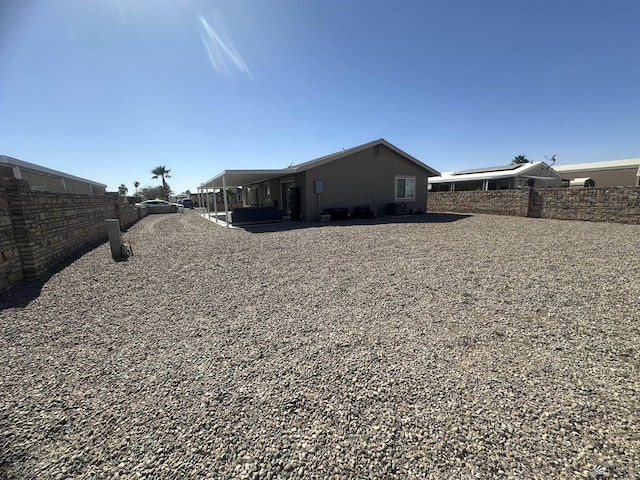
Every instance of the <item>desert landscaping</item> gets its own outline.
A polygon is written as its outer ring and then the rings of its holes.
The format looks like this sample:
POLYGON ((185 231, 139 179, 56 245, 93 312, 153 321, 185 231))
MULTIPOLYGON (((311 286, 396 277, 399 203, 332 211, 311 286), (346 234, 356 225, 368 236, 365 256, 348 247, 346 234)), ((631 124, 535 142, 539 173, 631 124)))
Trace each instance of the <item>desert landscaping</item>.
POLYGON ((193 212, 145 217, 122 235, 135 254, 125 262, 114 262, 106 243, 76 259, 39 286, 26 284, 0 294, 0 477, 8 479, 129 478, 348 479, 639 478, 640 466, 640 225, 552 220, 501 216, 436 214, 324 224, 223 228, 193 212))

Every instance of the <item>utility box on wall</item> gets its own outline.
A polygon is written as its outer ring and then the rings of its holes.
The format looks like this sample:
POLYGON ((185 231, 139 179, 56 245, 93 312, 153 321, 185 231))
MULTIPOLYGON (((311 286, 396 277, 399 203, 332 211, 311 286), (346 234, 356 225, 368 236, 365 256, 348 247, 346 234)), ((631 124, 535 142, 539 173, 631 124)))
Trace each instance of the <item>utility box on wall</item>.
POLYGON ((323 181, 321 180, 315 180, 314 183, 314 193, 317 194, 322 194, 323 192, 323 181))

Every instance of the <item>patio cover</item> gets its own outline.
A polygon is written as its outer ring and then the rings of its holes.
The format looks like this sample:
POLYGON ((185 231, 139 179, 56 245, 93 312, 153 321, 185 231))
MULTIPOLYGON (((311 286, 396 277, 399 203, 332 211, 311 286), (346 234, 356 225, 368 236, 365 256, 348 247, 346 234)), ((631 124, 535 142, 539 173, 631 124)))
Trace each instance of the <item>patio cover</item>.
MULTIPOLYGON (((289 174, 295 173, 297 169, 289 168, 282 169, 240 170, 225 170, 202 184, 198 188, 199 191, 206 190, 215 190, 219 188, 222 190, 225 210, 225 220, 228 227, 230 223, 227 194, 227 188, 241 186, 249 184, 258 183, 289 174)), ((217 202, 214 201, 214 209, 216 221, 218 221, 217 208, 217 202)), ((210 217, 210 204, 207 209, 210 217)))
POLYGON ((492 167, 483 169, 467 170, 459 172, 455 171, 449 172, 444 172, 438 177, 430 177, 428 182, 432 184, 441 183, 454 183, 475 180, 490 180, 514 177, 530 178, 534 179, 549 180, 556 178, 561 179, 562 177, 550 167, 543 162, 534 162, 530 163, 517 165, 509 165, 502 167, 492 167), (547 167, 551 176, 538 176, 526 173, 534 169, 542 164, 547 167))
POLYGON ((238 170, 225 170, 202 184, 197 188, 202 189, 210 189, 234 187, 265 181, 291 173, 295 173, 295 169, 286 169, 238 170))

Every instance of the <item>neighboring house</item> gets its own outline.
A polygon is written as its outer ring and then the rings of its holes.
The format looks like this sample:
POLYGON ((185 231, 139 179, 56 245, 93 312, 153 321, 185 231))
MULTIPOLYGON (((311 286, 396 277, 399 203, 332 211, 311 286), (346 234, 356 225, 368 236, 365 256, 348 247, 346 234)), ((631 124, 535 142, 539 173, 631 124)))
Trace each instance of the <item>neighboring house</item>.
POLYGON ((560 187, 562 183, 562 177, 544 162, 536 162, 520 164, 511 164, 503 166, 480 168, 460 171, 444 172, 439 176, 429 178, 429 191, 462 191, 515 189, 529 186, 542 188, 551 187, 560 187))
POLYGON ((71 175, 7 156, 0 156, 0 177, 5 177, 21 179, 27 181, 31 190, 38 191, 90 194, 104 194, 106 190, 107 186, 103 184, 71 175))
POLYGON ((201 185, 198 190, 220 189, 225 193, 229 187, 242 186, 243 205, 250 208, 264 208, 281 210, 284 216, 294 219, 315 220, 318 215, 328 210, 335 213, 390 214, 426 209, 427 181, 429 176, 439 175, 437 171, 383 139, 379 139, 365 144, 282 169, 268 170, 226 170, 201 185))
POLYGON ((631 159, 582 163, 563 165, 557 165, 553 167, 560 174, 569 181, 584 180, 591 179, 596 187, 621 186, 640 186, 640 158, 633 158, 631 159))

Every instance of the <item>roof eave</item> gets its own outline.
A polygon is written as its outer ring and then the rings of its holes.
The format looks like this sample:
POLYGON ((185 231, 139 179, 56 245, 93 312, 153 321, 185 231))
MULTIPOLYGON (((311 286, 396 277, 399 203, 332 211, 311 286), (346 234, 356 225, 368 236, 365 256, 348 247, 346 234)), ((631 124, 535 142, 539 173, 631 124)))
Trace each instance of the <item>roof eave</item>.
POLYGON ((200 189, 220 188, 224 186, 229 187, 240 186, 248 184, 258 183, 272 179, 296 173, 294 169, 287 168, 283 169, 258 169, 254 170, 250 169, 240 170, 225 170, 197 187, 200 189), (238 182, 243 176, 244 180, 238 182), (229 178, 229 182, 225 181, 229 178))
POLYGON ((292 168, 299 172, 303 172, 332 162, 360 152, 377 145, 383 145, 420 167, 429 172, 428 177, 433 176, 439 176, 440 172, 430 167, 414 157, 400 149, 383 138, 381 138, 362 145, 322 157, 320 157, 316 160, 311 160, 298 165, 294 165, 292 168))

